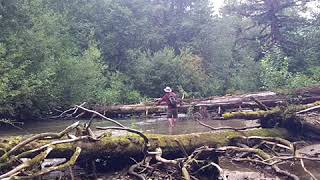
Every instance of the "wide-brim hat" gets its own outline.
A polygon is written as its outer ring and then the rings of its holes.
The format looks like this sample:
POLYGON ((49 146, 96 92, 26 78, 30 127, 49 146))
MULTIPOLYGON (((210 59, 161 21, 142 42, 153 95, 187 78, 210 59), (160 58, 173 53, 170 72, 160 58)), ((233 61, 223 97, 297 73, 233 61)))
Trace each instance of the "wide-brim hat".
POLYGON ((172 92, 172 89, 169 87, 167 87, 163 90, 166 92, 172 92))

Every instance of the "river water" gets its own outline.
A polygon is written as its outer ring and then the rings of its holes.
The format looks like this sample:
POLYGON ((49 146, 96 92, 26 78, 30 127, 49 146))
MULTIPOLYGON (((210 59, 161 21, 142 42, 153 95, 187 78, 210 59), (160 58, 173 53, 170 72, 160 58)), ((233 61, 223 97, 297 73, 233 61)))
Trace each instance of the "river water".
MULTIPOLYGON (((210 131, 211 130, 199 124, 198 122, 190 120, 186 120, 186 118, 179 118, 177 122, 175 127, 171 128, 168 125, 168 120, 164 117, 158 118, 135 118, 120 120, 116 120, 125 126, 139 130, 150 133, 163 134, 172 134, 170 135, 179 134, 185 134, 190 133, 210 131)), ((43 120, 45 121, 37 121, 29 123, 24 124, 21 129, 11 127, 1 128, 0 131, 0 135, 5 136, 14 135, 18 135, 35 134, 45 132, 58 132, 64 129, 69 125, 77 121, 79 121, 82 123, 88 122, 88 120, 43 120)), ((239 128, 243 127, 254 126, 258 124, 254 121, 232 120, 224 121, 226 120, 206 120, 205 123, 213 127, 230 127, 239 128)), ((115 125, 105 120, 95 119, 92 126, 93 130, 97 126, 113 126, 115 125)))

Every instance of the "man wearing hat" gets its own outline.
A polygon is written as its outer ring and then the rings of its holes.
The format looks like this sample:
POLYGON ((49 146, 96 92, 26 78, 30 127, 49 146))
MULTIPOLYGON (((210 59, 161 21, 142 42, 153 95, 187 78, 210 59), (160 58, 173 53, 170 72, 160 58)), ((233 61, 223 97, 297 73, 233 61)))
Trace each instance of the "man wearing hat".
POLYGON ((177 116, 178 118, 177 103, 177 96, 172 90, 170 87, 167 87, 163 90, 165 91, 165 95, 157 102, 157 105, 160 105, 162 101, 166 103, 168 107, 167 112, 167 116, 170 128, 171 127, 173 127, 176 122, 177 116))

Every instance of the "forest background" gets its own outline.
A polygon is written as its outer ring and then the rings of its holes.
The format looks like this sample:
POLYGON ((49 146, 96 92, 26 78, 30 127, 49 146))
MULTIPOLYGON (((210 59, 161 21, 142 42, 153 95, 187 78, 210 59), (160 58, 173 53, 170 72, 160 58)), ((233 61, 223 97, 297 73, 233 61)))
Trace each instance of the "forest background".
POLYGON ((0 118, 12 118, 27 120, 46 116, 58 109, 63 109, 83 102, 106 105, 136 103, 162 95, 164 87, 169 86, 179 93, 191 98, 266 90, 297 88, 320 83, 320 16, 318 0, 226 0, 224 5, 217 14, 214 1, 206 0, 0 0, 0 118))

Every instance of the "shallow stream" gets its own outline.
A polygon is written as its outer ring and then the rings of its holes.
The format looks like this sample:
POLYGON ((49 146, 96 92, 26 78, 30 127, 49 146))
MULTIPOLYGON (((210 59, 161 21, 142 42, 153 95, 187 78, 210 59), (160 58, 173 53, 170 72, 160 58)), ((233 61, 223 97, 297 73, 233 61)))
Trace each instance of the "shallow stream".
MULTIPOLYGON (((167 120, 164 116, 159 118, 135 118, 120 120, 117 121, 120 123, 131 128, 138 129, 145 132, 160 134, 185 134, 190 133, 210 131, 211 130, 199 124, 198 122, 190 120, 186 120, 186 118, 179 118, 174 128, 169 128, 167 120)), ((33 134, 45 132, 58 132, 64 129, 69 125, 75 122, 75 120, 45 120, 41 121, 36 121, 31 123, 27 123, 22 126, 22 130, 14 128, 0 128, 0 135, 4 136, 33 134)), ((226 120, 206 120, 205 123, 214 127, 233 127, 238 128, 243 127, 254 126, 258 124, 254 121, 232 120, 224 121, 226 120)), ((104 120, 95 119, 92 127, 99 126, 114 126, 114 124, 104 120)), ((81 122, 88 122, 88 120, 78 120, 81 122)))

